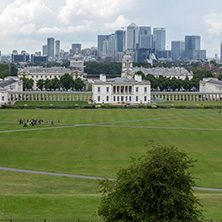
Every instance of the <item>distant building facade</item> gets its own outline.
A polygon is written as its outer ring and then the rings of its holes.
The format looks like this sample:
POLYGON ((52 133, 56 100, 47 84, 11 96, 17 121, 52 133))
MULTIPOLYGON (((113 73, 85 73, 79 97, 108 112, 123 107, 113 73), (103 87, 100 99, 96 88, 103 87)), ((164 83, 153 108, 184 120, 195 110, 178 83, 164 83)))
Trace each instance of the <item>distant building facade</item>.
POLYGON ((151 86, 149 81, 143 81, 142 76, 138 75, 130 75, 130 69, 131 71, 133 66, 132 59, 130 55, 125 55, 123 59, 122 67, 122 71, 121 78, 116 78, 107 80, 105 75, 100 74, 100 79, 93 82, 92 87, 93 97, 92 99, 94 103, 102 103, 106 104, 110 103, 115 104, 146 104, 151 102, 151 86))
POLYGON ((166 32, 165 28, 154 28, 153 33, 153 39, 155 51, 162 51, 166 50, 166 32))
POLYGON ((10 77, 6 77, 4 80, 0 80, 0 103, 1 105, 5 104, 9 104, 8 103, 10 99, 8 93, 11 92, 22 92, 23 90, 23 81, 21 80, 17 77, 13 76, 8 76, 10 77))
POLYGON ((200 80, 199 86, 200 92, 222 92, 222 81, 217 79, 218 78, 204 78, 201 82, 200 80))

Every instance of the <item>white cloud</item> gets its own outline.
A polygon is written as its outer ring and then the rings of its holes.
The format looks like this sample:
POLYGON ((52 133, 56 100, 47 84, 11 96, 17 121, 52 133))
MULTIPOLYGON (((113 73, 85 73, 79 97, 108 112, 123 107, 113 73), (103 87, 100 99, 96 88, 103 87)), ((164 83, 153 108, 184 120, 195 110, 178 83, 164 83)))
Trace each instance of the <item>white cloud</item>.
POLYGON ((7 5, 7 6, 0 15, 0 29, 4 31, 0 34, 4 35, 15 34, 15 35, 20 34, 27 34, 34 33, 36 29, 36 25, 38 21, 38 23, 44 22, 47 16, 51 13, 50 9, 46 7, 42 0, 29 0, 31 1, 23 0, 16 0, 12 3, 7 5))
POLYGON ((222 34, 222 13, 213 12, 215 13, 210 13, 210 14, 206 16, 204 20, 206 24, 210 27, 208 30, 208 32, 211 34, 209 35, 213 35, 220 36, 218 35, 222 34))
POLYGON ((119 29, 123 27, 128 26, 130 22, 131 21, 127 19, 123 16, 125 15, 121 15, 119 16, 118 16, 114 22, 110 23, 105 23, 104 26, 106 29, 110 29, 114 30, 119 29))
POLYGON ((112 18, 117 15, 121 13, 123 11, 125 11, 131 8, 131 6, 135 4, 135 0, 123 0, 125 1, 117 0, 104 0, 106 1, 98 0, 66 0, 65 6, 61 9, 61 11, 58 16, 58 19, 67 25, 71 23, 77 19, 82 17, 98 19, 102 19, 106 20, 112 18))

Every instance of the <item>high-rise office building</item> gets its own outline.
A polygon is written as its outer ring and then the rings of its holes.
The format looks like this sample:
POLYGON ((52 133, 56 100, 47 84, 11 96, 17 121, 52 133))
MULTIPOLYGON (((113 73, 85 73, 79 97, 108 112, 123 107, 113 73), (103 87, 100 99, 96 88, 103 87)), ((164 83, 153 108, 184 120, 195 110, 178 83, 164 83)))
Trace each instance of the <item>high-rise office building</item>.
POLYGON ((47 45, 43 45, 42 48, 42 54, 43 56, 47 56, 48 54, 48 46, 47 45))
POLYGON ((220 62, 222 62, 222 43, 221 41, 220 48, 220 62))
POLYGON ((125 50, 125 44, 126 32, 122 30, 119 30, 115 31, 115 53, 122 52, 125 50))
POLYGON ((137 47, 139 34, 139 30, 138 26, 134 23, 131 23, 127 28, 127 49, 130 50, 135 50, 137 47))
POLYGON ((192 59, 196 60, 201 59, 205 59, 206 56, 203 55, 207 53, 206 52, 205 50, 200 50, 201 40, 200 36, 190 35, 192 36, 185 36, 185 55, 186 59, 188 59, 192 60, 192 59))
POLYGON ((58 57, 60 53, 60 42, 61 41, 57 40, 56 39, 55 44, 56 48, 55 46, 56 56, 58 57))
POLYGON ((54 42, 55 42, 54 38, 48 38, 47 41, 47 53, 49 61, 53 61, 54 59, 54 54, 55 56, 54 49, 54 42))
POLYGON ((183 41, 172 41, 171 44, 171 55, 173 60, 181 60, 183 58, 185 49, 185 42, 183 41))
POLYGON ((108 39, 108 35, 98 35, 97 43, 98 49, 98 56, 104 55, 103 54, 103 42, 108 39))
POLYGON ((185 49, 186 51, 191 50, 200 50, 200 36, 185 36, 185 49))
POLYGON ((152 49, 153 47, 153 38, 151 34, 151 27, 141 26, 143 27, 139 27, 139 48, 143 48, 144 50, 144 48, 148 49, 152 49))
POLYGON ((154 28, 153 33, 153 37, 154 47, 156 51, 162 51, 166 50, 166 33, 165 28, 154 28))
POLYGON ((77 43, 73 43, 72 46, 72 54, 74 55, 81 52, 81 44, 77 43))

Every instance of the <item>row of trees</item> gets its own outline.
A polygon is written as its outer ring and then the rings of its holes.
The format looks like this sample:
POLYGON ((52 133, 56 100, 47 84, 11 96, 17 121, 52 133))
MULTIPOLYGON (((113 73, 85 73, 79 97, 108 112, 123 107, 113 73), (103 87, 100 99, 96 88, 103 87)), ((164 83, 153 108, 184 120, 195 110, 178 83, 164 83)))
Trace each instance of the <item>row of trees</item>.
POLYGON ((17 70, 18 72, 16 65, 12 63, 13 64, 0 64, 0 78, 3 79, 8 76, 16 76, 17 74, 17 70))
MULTIPOLYGON (((73 78, 70 74, 66 73, 59 79, 56 76, 55 78, 50 80, 48 79, 44 80, 42 79, 38 80, 37 85, 37 87, 41 90, 45 89, 46 90, 54 90, 54 91, 61 88, 64 90, 68 90, 70 89, 74 90, 74 89, 78 91, 83 89, 84 85, 84 81, 79 78, 78 78, 75 80, 73 80, 73 78)), ((28 79, 24 77, 22 78, 23 82, 23 90, 28 90, 33 88, 33 81, 32 79, 28 79)))
POLYGON ((183 80, 175 78, 177 77, 169 78, 162 76, 158 77, 160 78, 155 78, 153 75, 149 74, 145 76, 143 72, 140 71, 136 73, 141 75, 143 75, 142 76, 144 80, 148 80, 151 82, 151 86, 153 90, 169 91, 170 90, 174 91, 183 89, 187 91, 200 89, 199 88, 199 82, 204 78, 210 77, 214 77, 212 72, 208 70, 191 70, 189 71, 193 71, 194 74, 192 79, 190 81, 188 77, 187 77, 183 80))

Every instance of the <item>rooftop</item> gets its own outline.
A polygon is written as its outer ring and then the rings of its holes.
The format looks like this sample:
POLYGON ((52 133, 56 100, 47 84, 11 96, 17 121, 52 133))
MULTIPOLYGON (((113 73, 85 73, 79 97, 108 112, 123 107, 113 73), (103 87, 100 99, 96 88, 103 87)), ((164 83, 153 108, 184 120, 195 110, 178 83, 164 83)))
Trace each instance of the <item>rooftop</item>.
POLYGON ((10 80, 2 81, 0 83, 0 87, 3 88, 7 86, 12 84, 13 83, 17 82, 17 81, 13 79, 8 79, 10 80))

